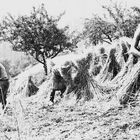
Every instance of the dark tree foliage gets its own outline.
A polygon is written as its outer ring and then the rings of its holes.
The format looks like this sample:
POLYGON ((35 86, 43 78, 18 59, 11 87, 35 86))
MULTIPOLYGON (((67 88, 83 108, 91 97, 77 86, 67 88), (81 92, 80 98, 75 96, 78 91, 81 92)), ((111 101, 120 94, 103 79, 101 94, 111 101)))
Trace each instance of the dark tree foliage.
POLYGON ((109 45, 112 41, 113 36, 115 31, 116 31, 116 26, 115 28, 114 24, 110 23, 111 22, 106 21, 98 16, 96 15, 91 19, 86 19, 86 20, 85 24, 84 29, 85 27, 83 35, 87 37, 89 37, 91 43, 95 45, 97 45, 100 41, 101 43, 104 42, 109 43, 109 45))
POLYGON ((135 31, 137 26, 140 22, 140 8, 136 7, 126 8, 122 3, 118 3, 111 1, 110 5, 102 5, 102 8, 107 12, 105 12, 103 17, 99 17, 98 15, 92 15, 94 16, 90 19, 86 19, 84 24, 84 28, 83 35, 85 38, 89 38, 90 42, 95 45, 99 43, 99 42, 102 43, 103 42, 110 43, 114 40, 119 38, 123 36, 129 37, 133 37, 135 31))
POLYGON ((106 6, 102 6, 107 12, 107 13, 112 20, 114 21, 114 25, 116 26, 117 30, 116 30, 118 33, 118 37, 126 36, 127 37, 133 37, 135 31, 137 26, 140 22, 140 8, 136 7, 132 7, 129 9, 125 7, 126 6, 121 4, 123 3, 118 3, 114 2, 116 3, 111 2, 111 4, 106 6))
POLYGON ((12 44, 13 50, 18 51, 22 51, 33 56, 36 60, 44 65, 45 71, 47 75, 47 68, 46 59, 49 58, 53 58, 56 56, 65 49, 66 49, 72 45, 68 42, 69 40, 65 33, 68 28, 68 27, 62 28, 64 29, 59 29, 57 26, 58 21, 60 20, 63 14, 62 14, 58 17, 57 18, 49 17, 47 11, 42 3, 42 6, 37 9, 34 6, 32 11, 29 16, 19 16, 18 18, 14 18, 14 17, 10 15, 5 18, 2 22, 0 28, 1 26, 1 39, 5 41, 9 41, 12 44))

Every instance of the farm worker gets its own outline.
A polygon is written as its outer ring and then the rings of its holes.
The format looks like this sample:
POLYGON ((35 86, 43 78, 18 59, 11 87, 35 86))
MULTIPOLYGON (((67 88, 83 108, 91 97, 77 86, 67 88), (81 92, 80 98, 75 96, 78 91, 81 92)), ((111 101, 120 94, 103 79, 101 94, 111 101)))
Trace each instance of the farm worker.
POLYGON ((3 110, 5 106, 7 102, 6 103, 7 94, 9 86, 9 79, 8 75, 4 66, 0 63, 0 101, 2 104, 2 106, 3 110))
POLYGON ((59 71, 56 69, 54 70, 53 71, 53 79, 52 77, 53 86, 52 91, 50 95, 50 100, 53 104, 54 102, 55 92, 58 91, 62 92, 61 93, 60 95, 62 99, 63 95, 64 91, 65 93, 66 87, 66 83, 64 79, 61 75, 59 71))

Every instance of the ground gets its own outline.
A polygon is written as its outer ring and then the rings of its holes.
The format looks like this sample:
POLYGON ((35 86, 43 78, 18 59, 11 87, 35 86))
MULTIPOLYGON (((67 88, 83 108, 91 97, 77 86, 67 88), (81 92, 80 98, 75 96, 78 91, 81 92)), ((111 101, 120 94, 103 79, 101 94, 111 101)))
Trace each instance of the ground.
POLYGON ((123 107, 119 105, 116 98, 114 97, 110 100, 103 99, 101 100, 96 100, 96 98, 86 102, 82 101, 77 103, 74 95, 61 99, 58 94, 56 97, 55 104, 50 104, 49 99, 49 90, 51 89, 51 85, 48 80, 47 80, 40 85, 39 90, 37 94, 30 97, 26 97, 23 93, 26 91, 24 90, 26 83, 27 77, 30 75, 35 75, 40 78, 40 72, 44 69, 39 65, 37 65, 32 68, 30 68, 24 72, 14 79, 17 82, 13 84, 12 96, 9 95, 8 100, 8 104, 4 114, 3 114, 1 109, 0 124, 0 140, 95 140, 132 140, 140 140, 140 104, 138 101, 136 106, 131 106, 123 107))
POLYGON ((65 139, 70 140, 91 140, 95 139, 100 140, 116 140, 127 139, 131 140, 140 139, 140 113, 139 115, 140 110, 140 106, 134 107, 128 108, 130 107, 124 108, 115 106, 111 108, 106 110, 102 107, 105 103, 101 102, 95 103, 91 101, 83 104, 70 104, 62 102, 58 104, 52 105, 46 105, 45 100, 41 102, 37 101, 37 97, 33 97, 35 98, 31 100, 21 101, 25 103, 26 107, 21 105, 16 111, 9 110, 3 117, 5 119, 1 119, 1 129, 0 127, 1 135, 2 140, 10 139, 14 140, 18 139, 25 140, 23 139, 34 140, 61 140, 65 139))

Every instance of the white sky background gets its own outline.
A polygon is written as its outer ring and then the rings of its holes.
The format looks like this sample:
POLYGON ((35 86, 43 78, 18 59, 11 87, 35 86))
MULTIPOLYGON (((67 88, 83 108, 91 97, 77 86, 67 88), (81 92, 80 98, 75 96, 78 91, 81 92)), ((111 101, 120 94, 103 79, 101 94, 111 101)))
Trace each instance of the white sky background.
MULTIPOLYGON (((109 0, 0 0, 0 20, 5 16, 6 16, 8 12, 14 16, 21 15, 30 14, 31 11, 33 6, 37 7, 36 8, 43 3, 44 3, 47 9, 49 15, 54 16, 54 17, 65 11, 66 12, 65 14, 60 21, 60 26, 63 27, 67 25, 69 25, 71 30, 80 29, 81 31, 82 24, 84 20, 84 18, 90 18, 92 15, 94 13, 102 14, 104 12, 101 7, 101 4, 107 4, 109 0)), ((140 6, 140 0, 111 0, 113 1, 117 1, 122 2, 127 4, 127 6, 140 6)), ((9 48, 5 46, 3 46, 1 50, 0 48, 0 57, 7 57, 8 53, 9 48)))
MULTIPOLYGON (((61 20, 60 23, 61 26, 70 25, 71 28, 74 29, 80 28, 83 20, 84 18, 88 18, 92 16, 93 13, 97 13, 101 14, 103 12, 101 6, 101 4, 107 4, 109 0, 0 0, 0 18, 4 17, 7 13, 9 13, 13 15, 20 15, 29 14, 32 9, 33 6, 37 7, 43 3, 44 3, 48 11, 49 15, 56 16, 65 11, 66 13, 61 20)), ((126 2, 128 6, 133 5, 139 6, 140 4, 140 0, 112 0, 115 1, 126 2)))

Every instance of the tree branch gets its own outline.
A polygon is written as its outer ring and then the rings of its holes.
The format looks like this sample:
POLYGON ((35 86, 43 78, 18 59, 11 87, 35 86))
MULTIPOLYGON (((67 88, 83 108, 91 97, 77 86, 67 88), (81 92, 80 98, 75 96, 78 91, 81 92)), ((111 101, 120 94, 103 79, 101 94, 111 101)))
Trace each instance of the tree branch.
POLYGON ((102 40, 102 41, 107 43, 110 44, 112 43, 103 39, 102 40))
POLYGON ((60 51, 56 51, 58 52, 51 56, 51 58, 52 58, 56 57, 61 51, 62 53, 62 49, 61 44, 59 50, 60 51))
POLYGON ((40 61, 38 57, 39 55, 38 56, 36 52, 35 57, 33 56, 38 62, 44 65, 44 64, 41 60, 40 61))

